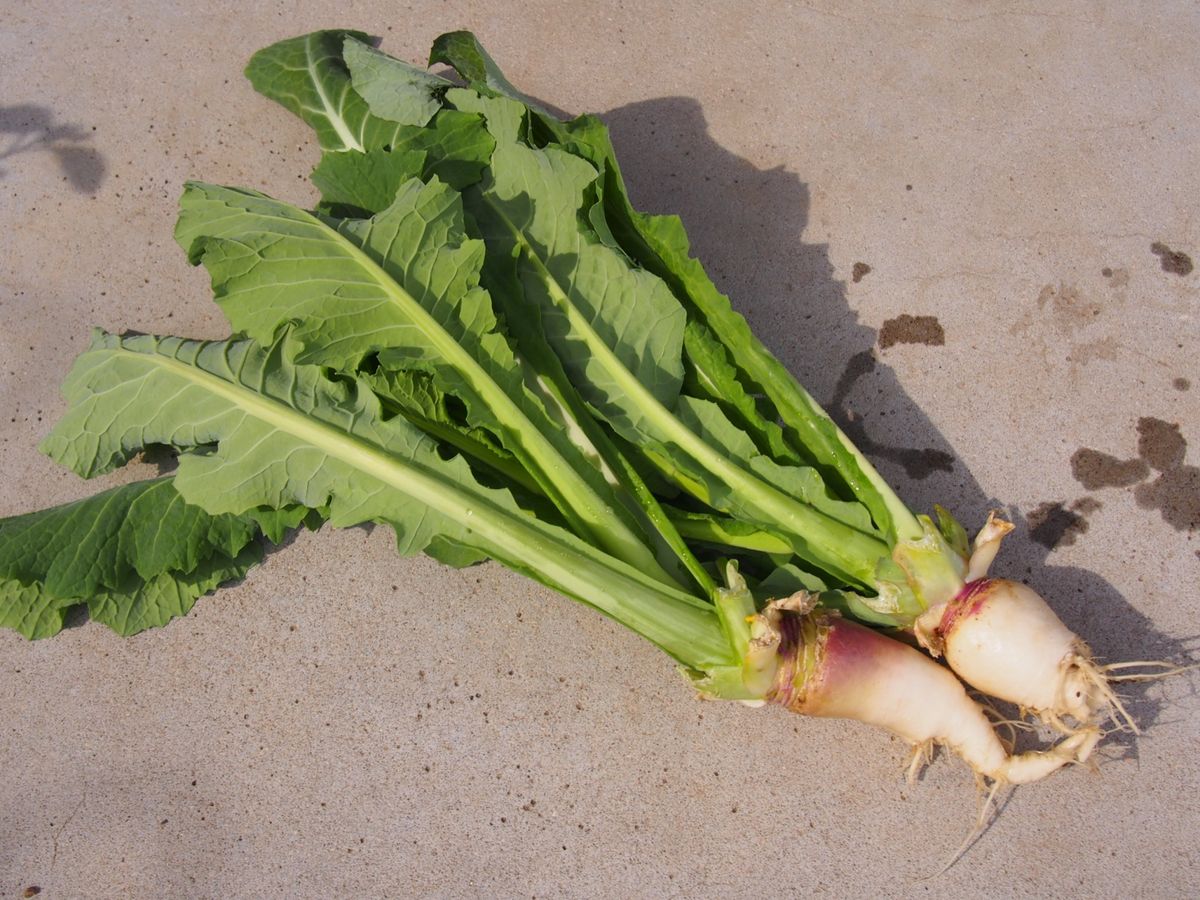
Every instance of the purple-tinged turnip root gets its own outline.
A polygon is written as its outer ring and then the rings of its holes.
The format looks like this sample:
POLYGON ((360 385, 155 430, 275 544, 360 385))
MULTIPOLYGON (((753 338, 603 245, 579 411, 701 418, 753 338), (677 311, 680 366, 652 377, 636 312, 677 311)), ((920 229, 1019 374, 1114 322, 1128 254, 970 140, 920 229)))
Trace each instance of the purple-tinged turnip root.
POLYGON ((884 728, 912 744, 919 758, 930 745, 943 745, 962 757, 976 773, 1000 784, 1021 784, 1039 780, 1065 765, 1086 760, 1100 737, 1099 729, 1081 729, 1050 749, 1011 755, 997 735, 983 708, 969 697, 963 685, 953 673, 918 650, 829 611, 808 611, 804 604, 791 599, 773 604, 763 615, 777 644, 779 664, 767 700, 804 715, 854 719, 884 728))

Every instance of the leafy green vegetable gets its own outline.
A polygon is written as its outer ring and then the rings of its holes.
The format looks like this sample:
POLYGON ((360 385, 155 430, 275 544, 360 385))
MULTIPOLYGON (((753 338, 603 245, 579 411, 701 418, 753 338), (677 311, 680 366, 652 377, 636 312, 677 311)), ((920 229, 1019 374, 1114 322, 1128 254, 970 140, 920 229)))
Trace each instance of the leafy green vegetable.
POLYGON ((468 31, 457 31, 443 34, 436 38, 430 52, 429 64, 442 63, 449 65, 474 89, 485 96, 505 96, 519 101, 542 115, 550 116, 529 98, 519 92, 508 80, 495 62, 472 33, 468 31))
MULTIPOLYGON (((194 183, 185 190, 176 236, 192 261, 208 268, 217 300, 237 332, 270 349, 271 365, 292 374, 326 370, 323 384, 361 396, 381 425, 425 432, 479 489, 501 489, 513 512, 561 526, 670 591, 692 585, 709 601, 718 595, 712 567, 723 547, 759 571, 799 563, 810 583, 848 586, 874 621, 895 621, 920 605, 890 553, 911 516, 834 425, 759 343, 691 258, 678 221, 632 211, 603 125, 587 116, 563 123, 518 93, 471 34, 463 32, 440 37, 432 54, 468 79, 467 89, 380 53, 359 32, 325 31, 279 43, 256 54, 246 71, 255 86, 312 125, 325 152, 312 177, 324 196, 319 211, 309 212, 254 192, 194 183), (667 511, 659 501, 682 488, 694 509, 667 511)), ((404 546, 462 565, 489 556, 521 565, 495 545, 468 541, 439 519, 432 533, 412 537, 404 522, 394 522, 404 546)), ((254 502, 229 487, 216 508, 190 480, 197 462, 176 476, 179 490, 212 513, 242 514, 252 506, 335 505, 332 495, 299 499, 286 490, 254 502)), ((54 450, 89 474, 119 464, 128 448, 106 445, 95 435, 54 450), (71 458, 81 445, 94 450, 92 459, 71 458)), ((194 434, 172 432, 157 438, 185 450, 204 441, 194 434)), ((68 418, 60 437, 82 423, 68 418)), ((206 491, 221 482, 206 474, 206 491)))
MULTIPOLYGON (((710 506, 788 535, 795 553, 824 572, 868 590, 876 583, 894 531, 896 501, 871 481, 878 476, 791 378, 780 389, 794 405, 804 398, 803 414, 793 417, 791 431, 810 433, 808 443, 791 441, 773 419, 765 388, 733 363, 733 352, 681 288, 678 269, 691 271, 695 291, 703 274, 677 245, 674 269, 656 257, 662 280, 632 264, 606 214, 611 207, 619 225, 641 222, 629 207, 603 126, 584 118, 565 125, 521 98, 470 34, 461 33, 440 38, 432 58, 458 66, 475 91, 414 82, 403 63, 390 70, 378 58, 355 49, 342 62, 325 61, 332 70, 346 64, 352 81, 371 84, 367 115, 384 122, 399 104, 410 123, 426 116, 433 96, 457 112, 480 116, 496 144, 478 188, 465 188, 465 202, 489 249, 489 258, 516 260, 516 277, 487 282, 511 322, 537 314, 539 326, 566 368, 571 383, 589 405, 658 470, 710 506), (832 485, 845 485, 866 507, 837 500, 818 473, 833 469, 832 485), (681 395, 685 373, 707 400, 681 395), (419 117, 407 112, 420 105, 419 117)), ((406 175, 415 166, 403 158, 344 161, 368 156, 343 147, 322 163, 341 173, 369 169, 375 177, 358 177, 352 205, 381 213, 398 175, 382 177, 390 162, 406 175)), ((753 338, 705 276, 707 309, 726 329, 749 337, 747 357, 765 373, 787 373, 753 338)), ((325 203, 346 202, 335 190, 325 203)), ((317 81, 334 79, 318 67, 317 81)))
POLYGON ((680 220, 633 211, 604 126, 590 116, 562 122, 518 93, 471 33, 443 34, 431 54, 466 78, 466 88, 380 53, 357 31, 321 31, 255 53, 246 71, 255 86, 312 125, 324 153, 312 176, 324 199, 315 213, 249 190, 189 183, 175 234, 192 262, 207 267, 217 301, 238 334, 226 342, 97 333, 64 383, 68 410, 41 448, 86 478, 110 472, 150 445, 167 445, 180 454, 172 477, 119 487, 66 506, 0 521, 0 623, 32 638, 57 632, 75 605, 124 635, 185 615, 197 597, 244 573, 262 556, 261 534, 274 541, 301 523, 388 524, 403 555, 423 552, 456 567, 492 559, 602 611, 666 650, 702 692, 731 699, 774 702, 813 715, 849 715, 887 727, 920 748, 941 740, 996 783, 1030 781, 1087 756, 1096 742, 1107 677, 1039 598, 1023 586, 980 580, 1009 524, 992 519, 971 548, 964 528, 939 506, 937 520, 913 516, 832 421, 763 346, 691 257, 680 220), (1068 737, 1051 751, 1010 755, 952 673, 843 616, 907 628, 976 684, 1031 708, 1068 737), (958 638, 944 615, 969 578, 1017 611, 1001 626, 977 621, 958 638), (996 652, 1011 636, 978 636, 1013 623, 1040 636, 1038 653, 996 652))
MULTIPOLYGON (((794 469, 795 478, 774 464, 765 481, 729 461, 740 457, 720 452, 721 441, 742 444, 743 435, 714 404, 679 396, 683 381, 682 349, 686 315, 663 281, 631 265, 627 257, 600 241, 582 223, 586 192, 598 175, 590 164, 557 148, 533 149, 518 141, 525 108, 507 98, 482 98, 462 90, 451 90, 446 99, 458 107, 483 113, 497 145, 479 190, 464 195, 491 253, 520 260, 521 301, 537 307, 546 336, 586 401, 626 440, 647 446, 674 465, 668 471, 687 473, 677 480, 687 486, 701 485, 701 498, 715 507, 782 529, 796 538, 793 549, 811 562, 860 584, 871 584, 876 559, 887 549, 873 538, 869 517, 855 516, 851 505, 839 504, 840 520, 830 518, 824 488, 814 470, 794 469), (775 485, 788 489, 803 485, 805 491, 788 496, 775 485)), ((510 318, 520 314, 510 306, 510 318)))

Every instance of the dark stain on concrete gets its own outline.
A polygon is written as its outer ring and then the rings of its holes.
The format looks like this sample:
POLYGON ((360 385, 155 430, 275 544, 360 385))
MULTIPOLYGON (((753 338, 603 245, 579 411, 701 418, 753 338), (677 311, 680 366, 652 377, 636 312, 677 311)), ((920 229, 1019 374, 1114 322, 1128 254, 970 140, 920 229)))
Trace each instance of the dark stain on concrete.
POLYGON ((940 346, 945 344, 945 335, 944 330, 938 319, 933 316, 913 316, 906 313, 895 318, 885 321, 880 329, 878 341, 882 350, 897 344, 923 344, 931 346, 940 346))
POLYGON ((1163 471, 1182 466, 1186 455, 1187 443, 1181 433, 1179 425, 1150 417, 1141 417, 1137 424, 1139 457, 1155 469, 1163 471))
POLYGON ((1102 276, 1106 278, 1111 278, 1113 274, 1113 270, 1109 267, 1104 267, 1101 271, 1102 276))
POLYGON ((876 441, 867 434, 863 420, 845 407, 845 400, 858 380, 875 370, 877 362, 870 349, 852 355, 837 383, 830 409, 851 441, 865 454, 882 458, 902 466, 907 476, 915 480, 922 480, 939 471, 950 472, 955 468, 953 455, 934 448, 908 448, 892 446, 876 441))
POLYGON ((1200 527, 1200 467, 1185 464, 1187 443, 1178 424, 1151 417, 1142 417, 1137 421, 1138 455, 1136 459, 1122 460, 1088 448, 1081 448, 1072 456, 1072 469, 1077 480, 1088 489, 1135 486, 1134 499, 1139 507, 1158 511, 1166 522, 1178 531, 1193 531, 1200 527), (1160 474, 1150 481, 1152 470, 1160 474))
POLYGON ((859 261, 853 264, 851 276, 853 283, 858 283, 868 274, 872 271, 871 266, 864 262, 859 261))
POLYGON ((1030 526, 1030 536, 1041 545, 1052 550, 1060 546, 1069 546, 1074 544, 1079 537, 1087 532, 1090 526, 1087 517, 1102 507, 1100 502, 1091 497, 1083 497, 1068 506, 1058 501, 1044 502, 1028 513, 1027 520, 1030 526))
POLYGON ((1172 382, 1173 388, 1181 392, 1185 392, 1189 390, 1191 386, 1190 380, 1184 377, 1177 377, 1172 382))
POLYGON ((1161 267, 1163 271, 1180 276, 1186 276, 1193 271, 1193 262, 1188 255, 1180 251, 1173 251, 1163 242, 1153 242, 1150 248, 1152 253, 1160 257, 1161 267))
POLYGON ((1138 485, 1134 494, 1136 501, 1141 508, 1158 510, 1166 522, 1178 531, 1190 531, 1200 527, 1200 467, 1184 465, 1188 445, 1177 423, 1171 423, 1151 417, 1141 417, 1137 423, 1139 456, 1161 474, 1153 481, 1138 485))
POLYGON ((1166 522, 1178 531, 1193 531, 1200 527, 1200 466, 1180 466, 1164 471, 1156 480, 1138 485, 1133 495, 1139 507, 1158 511, 1166 522))
POLYGON ((1128 487, 1143 481, 1150 473, 1148 465, 1141 459, 1122 460, 1104 453, 1088 448, 1080 448, 1071 457, 1072 472, 1076 480, 1086 489, 1093 490, 1110 487, 1128 487))

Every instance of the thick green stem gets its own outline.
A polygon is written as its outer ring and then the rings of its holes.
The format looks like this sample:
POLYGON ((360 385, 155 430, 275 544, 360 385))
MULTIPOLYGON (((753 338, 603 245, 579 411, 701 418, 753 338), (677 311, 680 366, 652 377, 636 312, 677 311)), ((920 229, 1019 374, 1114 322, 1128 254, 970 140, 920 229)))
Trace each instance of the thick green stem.
POLYGON ((681 511, 671 509, 668 514, 679 533, 685 538, 710 545, 758 552, 770 555, 789 556, 792 552, 792 545, 782 537, 764 530, 735 527, 741 525, 740 521, 709 515, 690 515, 681 511))

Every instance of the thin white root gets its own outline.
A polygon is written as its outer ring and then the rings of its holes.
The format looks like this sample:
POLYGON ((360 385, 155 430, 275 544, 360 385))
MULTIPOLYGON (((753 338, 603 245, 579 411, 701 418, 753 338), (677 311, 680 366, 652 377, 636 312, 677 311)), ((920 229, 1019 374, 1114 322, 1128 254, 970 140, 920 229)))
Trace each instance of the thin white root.
POLYGON ((1142 660, 1108 664, 1099 667, 1105 674, 1108 682, 1122 682, 1126 681, 1137 682, 1158 680, 1200 669, 1200 664, 1181 666, 1165 661, 1156 661, 1142 660), (1164 671, 1148 673, 1135 673, 1123 675, 1112 675, 1107 673, 1137 666, 1159 667, 1164 671))
POLYGON ((1011 755, 1014 751, 1016 743, 1016 734, 1018 730, 1029 732, 1036 731, 1035 727, 1026 721, 1006 717, 986 696, 974 691, 968 691, 971 698, 980 705, 986 715, 997 728, 1002 729, 1007 733, 1003 736, 997 735, 1003 744, 1007 753, 1011 755))
POLYGON ((918 881, 930 881, 939 877, 956 864, 982 835, 994 819, 994 810, 999 809, 995 803, 995 799, 1000 790, 1007 786, 1004 782, 994 780, 989 790, 984 783, 980 783, 980 794, 986 793, 980 806, 976 822, 961 844, 942 867, 936 872, 918 881))
POLYGON ((1174 671, 1186 671, 1192 669, 1197 668, 1200 664, 1180 667, 1173 663, 1163 660, 1136 660, 1114 663, 1103 664, 1101 668, 1106 671, 1125 669, 1137 666, 1146 666, 1172 669, 1174 671))
POLYGON ((932 762, 936 746, 935 742, 931 739, 914 745, 906 772, 906 782, 911 785, 915 783, 920 772, 928 763, 932 762))
POLYGON ((1078 670, 1090 683, 1099 695, 1107 702, 1109 709, 1109 714, 1115 724, 1122 725, 1136 735, 1142 734, 1136 722, 1109 684, 1110 680, 1102 667, 1096 665, 1090 658, 1077 661, 1078 670))

